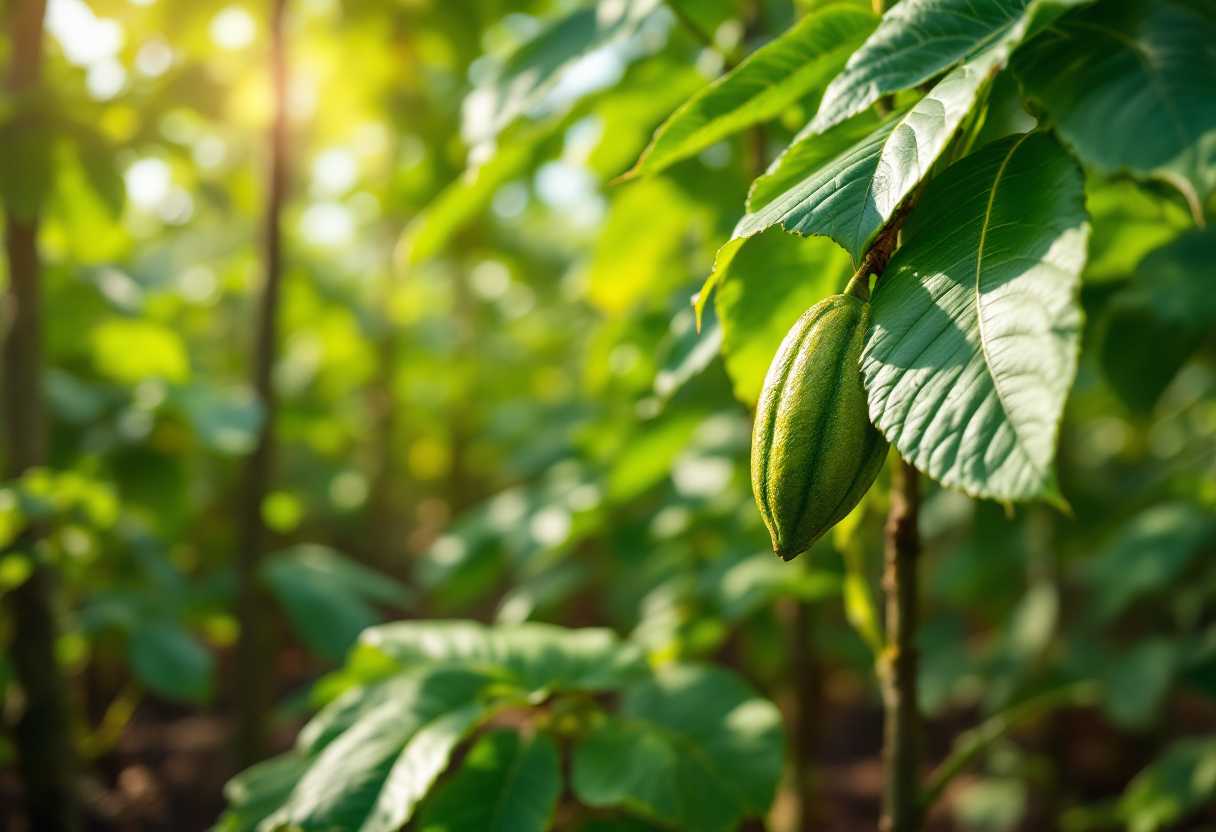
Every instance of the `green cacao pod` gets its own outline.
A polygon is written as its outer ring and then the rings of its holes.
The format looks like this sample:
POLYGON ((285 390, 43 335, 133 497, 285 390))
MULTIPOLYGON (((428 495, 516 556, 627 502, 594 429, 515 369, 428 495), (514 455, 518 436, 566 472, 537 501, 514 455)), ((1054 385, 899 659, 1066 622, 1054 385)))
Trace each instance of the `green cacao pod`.
POLYGON ((775 553, 787 560, 806 550, 854 509, 873 483, 887 455, 888 442, 870 422, 859 362, 864 337, 869 324, 868 279, 855 278, 844 294, 831 296, 806 311, 786 336, 769 369, 758 404, 753 434, 751 468, 753 489, 764 520, 770 532, 775 553))

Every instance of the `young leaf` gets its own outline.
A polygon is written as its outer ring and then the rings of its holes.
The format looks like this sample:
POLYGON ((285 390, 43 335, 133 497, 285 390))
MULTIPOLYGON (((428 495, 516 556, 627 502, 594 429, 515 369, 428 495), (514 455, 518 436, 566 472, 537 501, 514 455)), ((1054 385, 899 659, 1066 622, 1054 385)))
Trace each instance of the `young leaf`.
POLYGON ((1136 413, 1147 414, 1182 366, 1206 340, 1216 323, 1216 293, 1211 291, 1216 282, 1216 230, 1192 231, 1143 258, 1132 280, 1111 300, 1108 323, 1101 354, 1104 373, 1122 400, 1136 413))
POLYGON ((1081 315, 1077 295, 1088 233, 1080 168, 1052 137, 1040 132, 1000 140, 954 165, 930 185, 905 231, 907 242, 892 259, 875 293, 872 327, 861 362, 873 421, 905 458, 942 483, 973 495, 1001 500, 1060 499, 1054 472, 1055 445, 1062 408, 1076 371, 1081 315))
POLYGON ((818 112, 808 128, 810 132, 820 133, 866 109, 882 96, 914 87, 1002 42, 1012 47, 1069 7, 1086 3, 1090 0, 903 0, 888 11, 876 31, 849 60, 844 71, 828 86, 818 112))
POLYGON ((620 807, 689 832, 722 832, 735 828, 741 818, 766 811, 780 777, 783 751, 780 716, 773 704, 759 698, 736 677, 715 668, 677 665, 625 691, 621 717, 606 717, 574 750, 571 787, 578 798, 591 807, 620 807))
POLYGON ((558 751, 552 740, 542 734, 522 738, 514 729, 490 733, 476 743, 465 758, 459 772, 439 789, 420 811, 416 826, 418 832, 544 832, 548 828, 561 793, 562 785, 558 751))
POLYGON ((1112 0, 1060 20, 1019 55, 1014 67, 1026 94, 1051 115, 1063 140, 1085 161, 1108 173, 1129 171, 1139 176, 1166 180, 1183 192, 1197 217, 1202 214, 1201 204, 1216 187, 1216 51, 1216 6, 1205 0, 1112 0))
POLYGON ((652 175, 753 124, 771 119, 804 96, 823 88, 840 70, 849 56, 875 28, 878 19, 865 11, 845 6, 832 6, 809 15, 775 40, 759 49, 733 70, 700 91, 682 106, 661 126, 635 166, 626 176, 652 175))
POLYGON ((766 175, 757 180, 750 198, 750 213, 739 222, 733 234, 742 238, 775 224, 804 235, 825 234, 843 246, 857 262, 906 197, 928 173, 976 101, 982 85, 1007 61, 1010 46, 1004 41, 949 73, 928 95, 910 109, 893 113, 866 135, 873 120, 867 113, 819 135, 805 131, 766 175))

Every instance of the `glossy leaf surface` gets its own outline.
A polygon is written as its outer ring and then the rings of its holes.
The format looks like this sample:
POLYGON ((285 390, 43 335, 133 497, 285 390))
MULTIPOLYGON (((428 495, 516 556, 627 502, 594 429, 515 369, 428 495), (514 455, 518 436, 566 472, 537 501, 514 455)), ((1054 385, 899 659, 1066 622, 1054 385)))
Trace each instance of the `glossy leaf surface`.
POLYGON ((914 87, 1000 43, 1014 45, 1069 6, 1082 4, 1086 0, 904 0, 890 8, 876 31, 850 59, 844 70, 828 87, 818 112, 808 128, 814 132, 822 132, 867 108, 882 96, 914 87))
POLYGON ((905 231, 905 244, 892 259, 875 293, 873 326, 862 360, 872 420, 905 457, 935 479, 972 495, 1002 500, 1059 499, 1053 466, 1059 419, 1076 370, 1081 318, 1077 295, 1088 233, 1080 169, 1054 139, 1039 132, 1001 139, 955 165, 931 185, 905 231))
POLYGON ((734 236, 747 236, 777 223, 787 231, 806 235, 823 234, 842 244, 856 262, 905 199, 927 175, 975 103, 982 86, 1008 58, 1008 45, 1001 43, 951 72, 924 98, 910 109, 894 113, 869 132, 865 132, 874 119, 864 114, 821 135, 805 132, 766 175, 757 181, 750 200, 753 211, 735 227, 734 236))

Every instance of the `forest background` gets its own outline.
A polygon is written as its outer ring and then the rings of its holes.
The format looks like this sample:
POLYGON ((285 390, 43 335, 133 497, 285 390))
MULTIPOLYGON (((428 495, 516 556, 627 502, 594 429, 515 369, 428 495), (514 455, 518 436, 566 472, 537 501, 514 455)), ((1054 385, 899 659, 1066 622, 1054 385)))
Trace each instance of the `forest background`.
MULTIPOLYGON (((825 13, 856 22, 857 47, 877 23, 870 1, 772 0, 265 0, 7 0, 0 121, 0 192, 6 217, 5 481, 0 489, 1 697, 8 736, 0 742, 0 829, 30 830, 30 807, 68 828, 143 830, 253 829, 287 798, 255 777, 224 784, 244 766, 274 756, 289 790, 329 736, 312 715, 380 678, 384 654, 408 662, 572 663, 537 688, 569 698, 507 697, 474 744, 458 731, 414 820, 418 829, 489 829, 459 806, 507 794, 494 754, 557 771, 533 732, 576 746, 616 707, 638 719, 702 744, 651 750, 631 763, 669 791, 655 796, 620 772, 588 780, 599 758, 575 756, 570 789, 540 777, 540 812, 516 829, 875 829, 882 786, 879 604, 888 472, 848 520, 790 564, 773 557, 747 477, 752 411, 773 351, 804 309, 842 287, 855 264, 833 240, 765 230, 738 249, 699 322, 693 304, 744 209, 750 187, 814 115, 831 75, 803 79, 797 93, 681 150, 628 177, 657 129, 684 101, 792 28, 825 13), (404 621, 473 620, 454 629, 366 629, 404 621), (41 322, 12 313, 40 298, 41 322), (38 795, 75 794, 37 809, 38 795)), ((1091 235, 1080 295, 1085 321, 1080 364, 1059 431, 1059 490, 1068 503, 1007 506, 921 481, 919 686, 928 770, 955 761, 929 827, 967 830, 1216 829, 1216 375, 1212 347, 1216 201, 1161 182, 1085 168, 1091 235)), ((1016 64, 992 77, 974 147, 1053 122, 1026 102, 1016 64)), ((1190 104, 1216 114, 1216 19, 1197 38, 1190 104)), ((388 770, 382 766, 356 824, 294 807, 284 817, 304 829, 372 829, 388 770)), ((1124 0, 1102 0, 1088 13, 1118 19, 1124 0)), ((1211 120, 1197 145, 1216 147, 1211 120)))

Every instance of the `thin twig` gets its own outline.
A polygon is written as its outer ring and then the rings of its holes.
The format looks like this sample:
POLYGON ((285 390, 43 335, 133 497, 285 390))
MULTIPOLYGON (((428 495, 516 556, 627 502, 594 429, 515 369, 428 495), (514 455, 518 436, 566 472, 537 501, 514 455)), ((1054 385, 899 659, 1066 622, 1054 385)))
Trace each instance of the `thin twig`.
POLYGON ((941 795, 954 777, 967 768, 987 747, 1016 727, 1046 713, 1062 708, 1091 705, 1099 701, 1100 687, 1093 682, 1082 682, 1041 694, 990 718, 976 727, 960 735, 950 756, 934 771, 920 797, 921 810, 926 813, 941 795))

